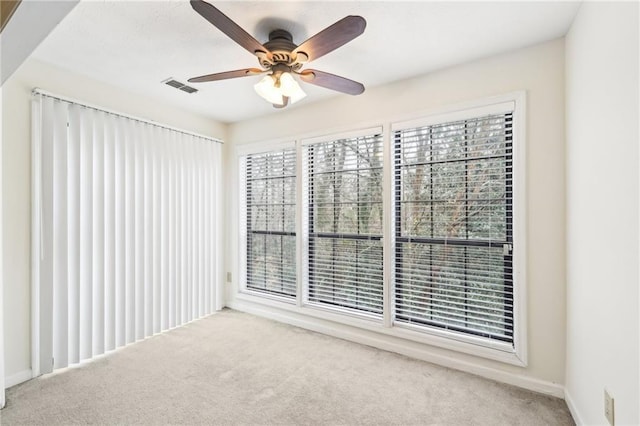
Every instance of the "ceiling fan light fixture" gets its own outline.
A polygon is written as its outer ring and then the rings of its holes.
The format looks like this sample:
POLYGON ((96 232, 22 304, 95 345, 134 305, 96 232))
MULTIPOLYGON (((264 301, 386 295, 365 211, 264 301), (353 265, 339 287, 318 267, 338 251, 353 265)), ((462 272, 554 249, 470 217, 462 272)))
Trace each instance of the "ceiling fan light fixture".
POLYGON ((258 83, 253 86, 257 94, 270 103, 276 105, 283 105, 283 96, 280 88, 276 87, 277 79, 271 74, 261 79, 258 83))
POLYGON ((289 97, 292 104, 304 98, 306 94, 302 89, 291 73, 285 72, 280 75, 280 89, 283 96, 289 97))
POLYGON ((277 73, 269 74, 259 81, 254 87, 255 91, 264 99, 270 103, 276 105, 284 105, 283 97, 287 97, 292 104, 304 98, 306 94, 300 87, 298 83, 294 78, 292 74, 288 72, 277 73))

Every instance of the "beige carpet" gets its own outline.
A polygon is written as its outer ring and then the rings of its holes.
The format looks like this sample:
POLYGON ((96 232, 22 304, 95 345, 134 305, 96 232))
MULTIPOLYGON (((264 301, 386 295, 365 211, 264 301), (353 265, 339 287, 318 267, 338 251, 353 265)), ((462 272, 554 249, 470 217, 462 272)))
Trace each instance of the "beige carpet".
POLYGON ((221 424, 306 425, 329 424, 466 425, 572 425, 573 421, 563 401, 391 353, 315 333, 235 311, 227 310, 215 315, 135 344, 88 364, 24 383, 8 390, 6 408, 0 412, 0 424, 5 425, 32 424, 221 424))

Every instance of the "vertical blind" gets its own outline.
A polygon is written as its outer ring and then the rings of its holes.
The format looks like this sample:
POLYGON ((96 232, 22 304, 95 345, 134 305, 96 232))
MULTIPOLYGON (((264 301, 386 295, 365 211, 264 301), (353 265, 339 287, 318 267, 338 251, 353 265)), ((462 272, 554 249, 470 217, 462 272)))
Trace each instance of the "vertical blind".
POLYGON ((244 175, 246 235, 246 285, 249 289, 291 298, 297 295, 296 262, 296 211, 296 149, 286 149, 264 153, 248 155, 244 159, 244 175))
POLYGON ((310 303, 350 310, 381 316, 383 308, 382 181, 383 139, 380 133, 312 144, 305 147, 308 212, 308 299, 310 303))
POLYGON ((395 189, 395 316, 397 322, 442 328, 513 343, 512 180, 512 131, 513 113, 509 112, 470 119, 394 131, 395 189))
POLYGON ((211 313, 216 309, 219 268, 220 144, 213 140, 36 93, 33 100, 34 172, 34 234, 33 276, 39 307, 40 374, 79 362, 211 313))

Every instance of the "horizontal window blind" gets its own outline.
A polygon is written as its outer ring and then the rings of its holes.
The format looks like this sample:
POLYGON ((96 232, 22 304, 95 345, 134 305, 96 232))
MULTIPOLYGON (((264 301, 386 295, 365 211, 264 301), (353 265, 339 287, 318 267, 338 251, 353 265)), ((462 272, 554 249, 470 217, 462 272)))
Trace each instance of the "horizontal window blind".
POLYGON ((296 265, 296 235, 295 231, 296 205, 296 149, 287 149, 267 153, 247 155, 244 159, 244 178, 246 218, 246 285, 248 289, 294 298, 297 292, 296 265))
POLYGON ((513 114, 509 112, 470 119, 394 131, 395 194, 395 322, 442 328, 509 342, 513 340, 512 199, 512 130, 513 114))
POLYGON ((308 203, 308 301, 311 303, 381 316, 383 305, 383 292, 382 231, 383 227, 382 204, 382 137, 379 133, 364 136, 317 143, 305 146, 307 195, 308 203))
POLYGON ((520 365, 526 364, 526 347, 524 298, 526 282, 526 218, 523 209, 525 164, 521 149, 521 108, 525 94, 519 93, 474 103, 474 106, 389 124, 385 135, 382 127, 355 129, 336 136, 321 136, 298 140, 287 161, 284 150, 240 156, 243 197, 240 229, 247 259, 244 265, 246 288, 254 290, 253 295, 285 296, 302 312, 323 318, 354 317, 383 325, 386 334, 449 347, 459 346, 462 351, 520 365), (440 337, 457 341, 454 346, 445 343, 440 337), (302 192, 295 197, 295 181, 302 192))
POLYGON ((54 360, 53 368, 63 368, 211 313, 216 309, 219 224, 220 144, 215 141, 39 94, 33 99, 34 141, 34 194, 38 208, 34 207, 34 277, 39 294, 41 373, 51 371, 51 356, 54 360))

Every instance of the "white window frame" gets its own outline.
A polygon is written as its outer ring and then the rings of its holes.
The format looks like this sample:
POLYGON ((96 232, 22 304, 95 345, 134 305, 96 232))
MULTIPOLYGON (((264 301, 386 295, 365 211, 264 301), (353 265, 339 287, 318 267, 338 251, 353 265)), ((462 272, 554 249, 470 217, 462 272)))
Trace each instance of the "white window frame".
MULTIPOLYGON (((455 108, 426 115, 422 117, 393 123, 390 132, 417 127, 432 125, 473 118, 495 113, 513 111, 512 156, 513 171, 512 182, 513 196, 512 200, 513 216, 512 220, 513 240, 513 304, 513 317, 514 321, 513 340, 513 346, 500 342, 492 342, 484 339, 436 328, 420 329, 420 333, 427 333, 435 336, 494 349, 513 354, 515 358, 512 363, 523 366, 527 365, 526 334, 526 189, 525 133, 524 122, 526 101, 524 92, 517 92, 512 94, 466 104, 455 108)), ((397 324, 397 327, 410 331, 418 328, 407 324, 397 324)))
MULTIPOLYGON (((238 299, 262 306, 261 311, 285 321, 289 319, 285 313, 302 314, 309 318, 309 325, 315 319, 330 321, 385 335, 472 355, 522 367, 527 366, 527 266, 526 101, 526 91, 519 91, 392 118, 373 123, 357 124, 347 130, 306 135, 281 141, 243 145, 237 148, 237 165, 243 155, 262 152, 295 145, 297 149, 297 194, 296 225, 298 257, 298 296, 295 301, 285 300, 267 295, 258 295, 245 288, 246 237, 241 218, 238 272, 240 277, 238 299), (513 196, 512 200, 513 216, 512 222, 513 242, 513 317, 514 321, 513 345, 484 338, 440 329, 393 324, 393 274, 395 257, 393 193, 394 189, 393 134, 395 130, 476 117, 504 108, 505 103, 513 106, 512 156, 513 168, 512 182, 513 196), (377 127, 382 127, 384 156, 383 161, 383 251, 384 273, 383 319, 345 312, 306 303, 306 248, 308 244, 306 233, 306 204, 304 199, 303 144, 356 136, 377 127)), ((239 207, 242 212, 242 195, 239 199, 239 207)), ((242 177, 243 170, 239 170, 239 183, 242 177)))

